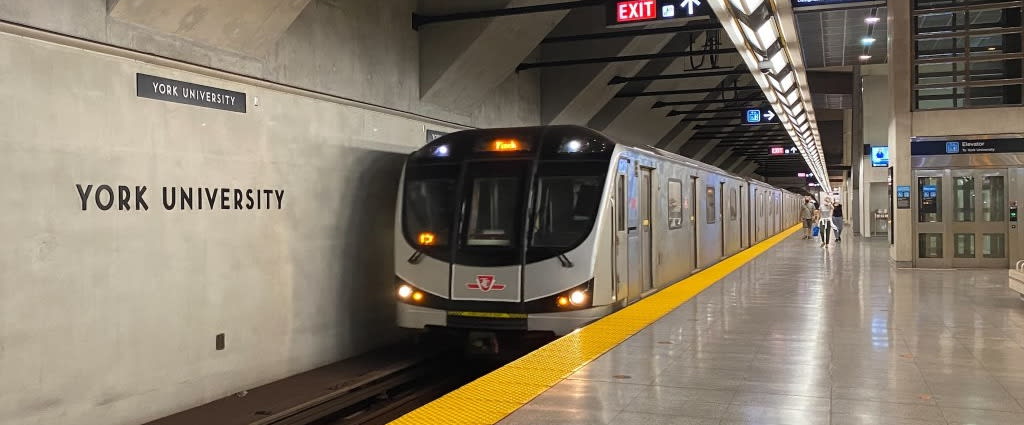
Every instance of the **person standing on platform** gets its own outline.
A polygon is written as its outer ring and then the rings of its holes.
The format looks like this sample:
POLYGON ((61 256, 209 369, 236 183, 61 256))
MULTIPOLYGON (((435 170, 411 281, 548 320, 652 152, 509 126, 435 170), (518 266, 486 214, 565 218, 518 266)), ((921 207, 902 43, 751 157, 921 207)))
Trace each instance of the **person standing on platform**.
POLYGON ((843 211, 841 203, 835 202, 833 207, 833 211, 832 220, 835 230, 836 242, 841 242, 841 233, 843 229, 844 224, 843 217, 843 211))
POLYGON ((814 220, 814 214, 816 210, 811 202, 809 197, 805 197, 803 206, 801 208, 800 217, 803 223, 804 229, 804 235, 801 239, 812 239, 812 228, 814 220))
POLYGON ((833 226, 832 218, 833 212, 833 207, 831 198, 827 196, 822 201, 820 209, 820 218, 819 220, 820 234, 822 242, 821 246, 824 247, 830 244, 830 231, 833 226))

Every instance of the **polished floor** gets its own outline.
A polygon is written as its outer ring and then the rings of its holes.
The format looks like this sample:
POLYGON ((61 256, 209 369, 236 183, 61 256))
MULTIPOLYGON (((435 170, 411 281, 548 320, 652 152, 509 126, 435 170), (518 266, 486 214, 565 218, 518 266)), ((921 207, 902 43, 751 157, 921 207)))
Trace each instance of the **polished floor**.
POLYGON ((1006 270, 895 270, 889 266, 887 240, 848 238, 838 245, 820 249, 818 242, 801 240, 798 234, 783 242, 506 417, 501 424, 833 424, 876 424, 899 425, 933 424, 1024 425, 1024 301, 1007 288, 1006 270))

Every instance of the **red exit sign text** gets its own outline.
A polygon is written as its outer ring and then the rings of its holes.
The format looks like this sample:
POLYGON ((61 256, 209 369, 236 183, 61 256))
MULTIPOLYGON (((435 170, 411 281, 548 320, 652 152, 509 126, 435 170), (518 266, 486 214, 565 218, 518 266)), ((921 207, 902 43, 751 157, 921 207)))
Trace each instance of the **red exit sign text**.
POLYGON ((629 1, 619 1, 616 5, 616 21, 619 23, 632 22, 657 19, 657 4, 656 0, 631 0, 629 1))

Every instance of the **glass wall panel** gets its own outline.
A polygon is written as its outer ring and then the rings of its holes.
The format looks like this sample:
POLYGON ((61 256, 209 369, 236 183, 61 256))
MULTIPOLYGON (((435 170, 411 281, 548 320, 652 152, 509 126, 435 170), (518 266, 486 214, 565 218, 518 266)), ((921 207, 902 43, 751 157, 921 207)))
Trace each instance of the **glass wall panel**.
POLYGON ((985 176, 982 181, 982 187, 981 191, 982 199, 982 220, 988 222, 997 221, 1005 221, 1004 214, 1006 207, 1004 181, 1004 176, 985 176))
POLYGON ((1005 234, 999 233, 986 233, 982 235, 982 253, 984 258, 1006 258, 1005 249, 1005 242, 1006 238, 1005 234))
POLYGON ((942 222, 942 217, 941 203, 942 183, 940 177, 919 177, 918 182, 919 222, 942 222))
POLYGON ((972 233, 956 233, 954 236, 954 258, 975 258, 975 235, 972 233))
POLYGON ((954 221, 959 222, 971 222, 975 221, 974 192, 974 176, 956 176, 953 178, 954 184, 953 197, 954 221))
POLYGON ((943 234, 939 233, 921 233, 919 236, 919 258, 943 258, 942 245, 943 234))

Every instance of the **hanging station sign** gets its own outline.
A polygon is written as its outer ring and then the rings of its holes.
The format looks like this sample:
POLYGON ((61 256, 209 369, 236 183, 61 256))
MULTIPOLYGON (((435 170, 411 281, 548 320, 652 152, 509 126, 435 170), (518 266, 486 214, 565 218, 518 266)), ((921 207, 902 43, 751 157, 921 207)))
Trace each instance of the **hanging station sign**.
POLYGON ((974 140, 961 140, 917 141, 911 143, 911 154, 915 156, 934 155, 988 154, 1007 153, 1019 153, 1024 152, 1024 139, 1018 138, 998 138, 994 139, 974 140))
POLYGON ((607 26, 619 26, 641 24, 657 21, 690 18, 699 18, 712 16, 713 12, 707 4, 709 0, 607 0, 605 4, 607 26))

